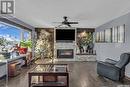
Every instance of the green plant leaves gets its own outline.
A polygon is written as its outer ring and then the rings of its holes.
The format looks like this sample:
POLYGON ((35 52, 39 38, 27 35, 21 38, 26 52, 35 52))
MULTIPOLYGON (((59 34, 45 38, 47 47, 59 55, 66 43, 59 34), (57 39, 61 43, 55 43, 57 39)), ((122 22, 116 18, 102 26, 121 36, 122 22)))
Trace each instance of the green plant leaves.
POLYGON ((28 41, 21 41, 20 44, 21 47, 32 48, 32 41, 30 40, 26 40, 28 41))

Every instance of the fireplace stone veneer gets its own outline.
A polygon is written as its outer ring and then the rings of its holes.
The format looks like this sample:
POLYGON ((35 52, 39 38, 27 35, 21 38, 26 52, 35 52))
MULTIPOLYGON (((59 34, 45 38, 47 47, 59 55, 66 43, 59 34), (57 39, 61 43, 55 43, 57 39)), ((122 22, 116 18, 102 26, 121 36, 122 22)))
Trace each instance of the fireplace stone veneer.
POLYGON ((54 52, 54 56, 57 62, 58 61, 75 61, 75 57, 76 59, 75 55, 76 51, 76 47, 75 42, 69 43, 64 43, 66 42, 62 43, 59 43, 55 42, 54 47, 55 45, 54 49, 55 51, 54 52), (69 53, 70 54, 69 52, 72 51, 73 49, 73 53, 72 54, 74 55, 70 57, 69 53), (57 54, 60 52, 61 54, 62 55, 57 54), (64 54, 69 54, 65 56, 64 54), (59 50, 60 50, 61 51, 59 51, 59 50))
MULTIPOLYGON (((55 61, 96 61, 96 55, 77 55, 76 53, 76 49, 77 45, 75 44, 77 44, 76 39, 76 37, 77 33, 76 35, 77 30, 78 29, 74 28, 71 29, 75 29, 75 40, 73 41, 56 41, 56 29, 58 28, 55 28, 54 31, 54 55, 55 61)), ((65 29, 65 28, 59 28, 61 29, 65 29)), ((67 28, 66 29, 70 29, 71 28, 67 28)))
POLYGON ((74 56, 73 49, 57 49, 57 58, 73 58, 74 56))

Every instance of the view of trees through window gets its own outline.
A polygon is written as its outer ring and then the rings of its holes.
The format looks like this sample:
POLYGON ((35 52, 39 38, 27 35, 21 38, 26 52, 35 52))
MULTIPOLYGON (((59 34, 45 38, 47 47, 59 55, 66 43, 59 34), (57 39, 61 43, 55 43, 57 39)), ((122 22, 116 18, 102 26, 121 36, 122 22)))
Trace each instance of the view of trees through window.
POLYGON ((0 23, 0 46, 6 46, 6 48, 8 48, 14 45, 15 44, 20 44, 20 40, 21 41, 25 40, 24 41, 31 39, 31 32, 27 30, 23 29, 13 26, 8 25, 3 23, 0 23))

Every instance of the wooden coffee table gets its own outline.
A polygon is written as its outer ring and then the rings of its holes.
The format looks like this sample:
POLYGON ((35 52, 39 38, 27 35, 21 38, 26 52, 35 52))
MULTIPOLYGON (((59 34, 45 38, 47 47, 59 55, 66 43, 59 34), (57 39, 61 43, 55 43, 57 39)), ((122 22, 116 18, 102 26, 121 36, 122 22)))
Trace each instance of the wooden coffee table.
POLYGON ((37 66, 30 71, 28 73, 28 83, 29 87, 69 87, 69 75, 68 68, 67 64, 38 64, 37 66))

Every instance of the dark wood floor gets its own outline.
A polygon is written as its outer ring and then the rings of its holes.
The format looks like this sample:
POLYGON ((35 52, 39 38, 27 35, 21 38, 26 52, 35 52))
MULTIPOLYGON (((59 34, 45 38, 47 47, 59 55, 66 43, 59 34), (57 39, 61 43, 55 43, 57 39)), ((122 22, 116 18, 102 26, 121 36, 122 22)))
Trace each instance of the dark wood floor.
MULTIPOLYGON (((96 62, 58 62, 61 63, 65 63, 69 64, 70 76, 70 87, 130 87, 130 86, 120 86, 123 85, 129 85, 130 83, 130 81, 126 80, 125 79, 124 83, 116 82, 110 80, 102 77, 99 77, 96 73, 96 62)), ((8 83, 8 87, 28 87, 28 82, 27 73, 29 70, 30 69, 34 66, 36 65, 30 65, 32 66, 23 69, 21 74, 15 77, 11 78, 10 79, 8 83)), ((0 83, 0 87, 5 87, 5 81, 2 81, 1 79, 0 83)))

